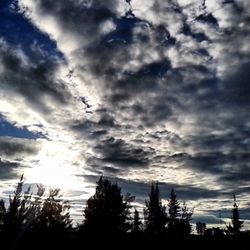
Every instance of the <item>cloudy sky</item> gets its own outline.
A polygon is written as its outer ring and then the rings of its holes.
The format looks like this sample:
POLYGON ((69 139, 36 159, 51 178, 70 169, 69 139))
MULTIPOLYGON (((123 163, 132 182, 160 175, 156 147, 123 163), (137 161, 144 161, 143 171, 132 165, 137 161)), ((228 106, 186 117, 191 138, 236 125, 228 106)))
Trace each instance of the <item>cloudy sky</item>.
POLYGON ((162 197, 167 200, 171 187, 175 188, 180 200, 186 200, 189 206, 195 209, 194 219, 216 224, 222 219, 229 217, 232 204, 232 192, 236 193, 244 219, 250 219, 250 65, 250 2, 242 0, 105 0, 0 0, 0 197, 5 197, 23 172, 27 183, 40 183, 61 188, 66 198, 71 201, 73 218, 80 218, 84 201, 93 193, 96 180, 102 174, 119 183, 125 191, 137 196, 136 205, 142 206, 149 190, 151 181, 159 181, 162 197))

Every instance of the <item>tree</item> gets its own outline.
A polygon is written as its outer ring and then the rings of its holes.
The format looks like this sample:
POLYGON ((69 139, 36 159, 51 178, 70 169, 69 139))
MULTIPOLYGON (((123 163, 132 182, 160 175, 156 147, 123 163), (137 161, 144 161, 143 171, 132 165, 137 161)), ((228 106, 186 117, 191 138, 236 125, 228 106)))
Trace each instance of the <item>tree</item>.
POLYGON ((3 217, 3 231, 10 236, 14 236, 13 237, 23 231, 24 227, 25 229, 29 223, 28 216, 31 203, 31 199, 30 188, 25 192, 23 192, 23 186, 24 180, 23 175, 22 175, 15 189, 13 199, 10 195, 9 200, 9 206, 3 217))
POLYGON ((204 235, 208 236, 212 236, 221 237, 224 235, 224 230, 219 227, 214 227, 206 229, 204 235))
POLYGON ((30 241, 31 237, 34 240, 40 241, 42 240, 52 242, 58 242, 59 238, 54 236, 60 235, 60 242, 67 238, 67 234, 66 234, 71 227, 71 222, 68 211, 69 207, 65 202, 61 200, 58 188, 50 191, 47 198, 44 197, 45 189, 43 186, 38 186, 38 190, 36 194, 31 194, 29 186, 25 192, 23 189, 24 179, 22 175, 14 191, 14 195, 9 197, 9 207, 5 209, 4 201, 0 201, 0 228, 4 236, 5 236, 6 244, 9 244, 9 248, 13 249, 20 248, 27 248, 26 244, 30 241), (51 232, 55 232, 52 235, 51 232))
POLYGON ((190 223, 193 212, 188 209, 185 202, 184 202, 182 208, 180 205, 176 195, 174 189, 172 189, 170 194, 170 198, 168 204, 169 210, 169 214, 167 222, 168 222, 168 233, 174 235, 187 235, 191 233, 191 225, 190 223))
POLYGON ((163 207, 160 197, 160 193, 157 182, 156 184, 152 183, 151 188, 151 190, 149 194, 149 200, 145 200, 146 208, 144 211, 145 221, 145 229, 147 233, 152 234, 161 234, 165 232, 165 227, 167 220, 166 209, 164 205, 163 207))
POLYGON ((169 210, 168 219, 168 232, 172 234, 176 233, 177 230, 181 207, 180 209, 179 201, 177 199, 176 195, 174 191, 174 189, 172 189, 170 193, 170 198, 168 204, 168 212, 169 210))
POLYGON ((6 210, 2 201, 1 204, 1 210, 3 210, 2 215, 2 223, 1 227, 2 231, 6 244, 9 244, 9 248, 13 249, 17 247, 23 240, 30 226, 33 222, 31 216, 32 199, 32 195, 30 192, 30 187, 25 191, 23 191, 24 178, 22 174, 14 192, 13 196, 10 195, 9 200, 9 206, 6 210))
POLYGON ((233 205, 231 221, 233 223, 228 225, 230 226, 227 226, 229 233, 234 235, 238 235, 240 234, 240 230, 243 226, 244 221, 240 220, 239 210, 238 209, 238 205, 236 201, 236 197, 234 193, 233 194, 234 203, 233 205))
POLYGON ((196 224, 196 228, 197 234, 202 235, 204 235, 206 230, 206 223, 198 222, 196 224))
POLYGON ((4 219, 6 212, 5 204, 3 200, 0 200, 0 233, 3 229, 4 221, 4 219))
POLYGON ((137 233, 142 231, 142 223, 140 219, 139 212, 138 213, 137 209, 135 209, 134 214, 133 222, 132 227, 132 231, 133 233, 137 233))
POLYGON ((114 234, 118 234, 127 232, 130 228, 130 222, 129 224, 130 216, 130 207, 129 203, 134 199, 129 194, 124 198, 121 192, 121 188, 116 184, 113 184, 108 180, 101 177, 100 178, 97 183, 96 190, 95 194, 87 200, 87 205, 84 211, 85 219, 84 223, 83 228, 86 233, 104 234, 108 234, 110 233, 114 234))
POLYGON ((36 222, 34 226, 35 231, 50 232, 62 233, 71 230, 72 226, 72 221, 70 217, 69 211, 70 207, 67 201, 63 201, 61 197, 60 190, 58 189, 51 189, 50 188, 48 197, 44 200, 42 204, 41 204, 39 199, 37 199, 35 204, 34 205, 38 207, 37 211, 38 211, 36 222))
POLYGON ((180 211, 181 209, 179 204, 179 200, 178 202, 176 195, 174 191, 174 189, 172 189, 170 195, 169 204, 168 202, 169 212, 169 220, 170 222, 174 222, 178 217, 179 219, 180 213, 180 211))
POLYGON ((181 217, 179 221, 179 233, 182 235, 188 235, 190 234, 192 230, 192 226, 191 226, 190 222, 192 219, 193 211, 189 210, 189 209, 184 201, 182 208, 181 207, 182 212, 181 213, 181 217))

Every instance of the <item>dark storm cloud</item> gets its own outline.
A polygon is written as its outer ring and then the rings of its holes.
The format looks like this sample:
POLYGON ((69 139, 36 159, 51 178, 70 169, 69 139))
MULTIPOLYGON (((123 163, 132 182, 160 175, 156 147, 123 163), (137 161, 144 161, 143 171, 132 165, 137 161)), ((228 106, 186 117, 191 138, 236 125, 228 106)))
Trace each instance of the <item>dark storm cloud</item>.
MULTIPOLYGON (((160 121, 168 120, 178 109, 191 114, 199 120, 204 129, 222 129, 230 126, 231 132, 219 135, 209 134, 197 134, 192 138, 188 136, 184 140, 186 145, 190 145, 200 152, 193 155, 184 154, 171 156, 171 160, 179 160, 183 166, 217 176, 223 182, 228 181, 232 183, 241 179, 242 173, 248 172, 247 153, 243 153, 249 146, 249 142, 244 143, 245 134, 241 136, 243 124, 248 121, 247 112, 250 98, 249 83, 248 62, 237 67, 236 71, 220 80, 211 69, 212 58, 206 48, 193 47, 192 51, 199 54, 200 58, 208 58, 209 63, 202 65, 193 65, 189 63, 182 67, 172 68, 171 59, 141 65, 138 70, 125 72, 122 78, 118 80, 118 75, 120 64, 116 65, 114 62, 118 57, 121 64, 128 62, 131 58, 128 52, 134 41, 125 36, 122 41, 127 43, 115 40, 108 43, 99 42, 93 43, 86 53, 92 69, 95 74, 104 76, 108 89, 112 92, 107 92, 109 100, 141 120, 143 125, 150 126, 160 121), (139 100, 131 105, 128 101, 135 99, 139 100), (154 93, 156 97, 151 97, 149 93, 154 93), (214 122, 214 117, 218 117, 218 121, 214 122), (240 119, 235 119, 237 113, 240 119), (140 96, 147 97, 146 101, 140 96), (239 153, 239 146, 243 152, 239 153)), ((142 45, 149 44, 153 33, 159 45, 165 43, 160 43, 164 36, 166 42, 170 34, 166 28, 163 33, 159 26, 147 25, 146 21, 129 16, 126 34, 131 34, 135 28, 141 27, 141 34, 133 39, 139 39, 142 45)), ((183 14, 182 19, 183 23, 181 33, 197 42, 207 41, 214 43, 205 33, 197 32, 186 22, 186 18, 183 14)), ((198 16, 195 20, 219 30, 218 21, 212 13, 206 13, 198 16)), ((118 165, 122 165, 121 156, 108 145, 111 149, 104 153, 103 158, 118 165), (117 158, 112 157, 117 154, 117 158)), ((241 34, 241 31, 230 32, 224 31, 222 39, 226 39, 241 34)), ((118 167, 109 170, 113 173, 117 172, 118 167)), ((230 46, 234 46, 237 41, 232 40, 230 46)), ((240 57, 240 51, 236 56, 232 50, 232 56, 240 57)), ((244 130, 246 134, 249 129, 246 125, 244 130)), ((244 180, 249 179, 246 173, 244 180)), ((115 32, 111 35, 115 36, 115 32)))
POLYGON ((0 42, 0 59, 2 68, 2 72, 0 76, 1 83, 0 84, 2 91, 9 93, 17 94, 22 96, 36 109, 40 110, 44 112, 49 110, 45 101, 44 100, 45 97, 48 96, 52 97, 55 103, 66 104, 69 99, 70 99, 70 95, 65 84, 59 80, 55 79, 55 72, 59 64, 55 60, 55 62, 45 58, 39 58, 42 60, 33 62, 34 58, 30 59, 25 56, 27 55, 22 55, 22 51, 20 51, 16 48, 11 48, 7 46, 4 42, 0 42))
MULTIPOLYGON (((212 214, 212 217, 216 217, 221 220, 231 218, 232 214, 233 203, 233 199, 229 200, 226 201, 228 208, 221 209, 218 211, 219 210, 214 210, 212 209, 207 211, 208 213, 212 214)), ((249 208, 250 208, 249 206, 243 206, 239 205, 240 201, 238 201, 239 208, 240 218, 244 220, 249 220, 250 216, 249 208)), ((203 217, 206 218, 207 216, 203 217)), ((197 221, 196 218, 195 220, 197 221)), ((208 222, 209 224, 209 219, 208 222)), ((245 223, 244 225, 246 225, 245 223)), ((246 221, 245 222, 246 224, 246 221)))
POLYGON ((121 127, 116 121, 114 116, 111 115, 104 109, 100 110, 95 111, 96 119, 97 120, 88 120, 90 119, 72 121, 69 126, 71 130, 79 134, 80 135, 84 135, 90 139, 96 139, 101 137, 107 134, 107 132, 112 130, 113 129, 118 129, 121 127))
POLYGON ((62 28, 66 30, 78 36, 78 37, 83 44, 90 41, 95 39, 99 35, 100 31, 100 25, 106 21, 111 20, 116 18, 116 11, 117 1, 109 0, 104 2, 100 0, 91 1, 88 0, 84 1, 64 0, 60 1, 46 0, 42 0, 36 1, 37 8, 41 15, 49 15, 54 17, 62 28))
POLYGON ((2 180, 6 180, 15 178, 19 175, 18 174, 16 171, 16 170, 20 165, 18 163, 9 161, 7 160, 2 160, 0 157, 0 179, 2 180))
POLYGON ((132 165, 136 165, 147 164, 148 160, 146 158, 147 154, 144 150, 139 148, 133 147, 133 144, 130 144, 121 139, 119 139, 109 138, 100 144, 95 147, 96 151, 102 153, 104 157, 104 160, 110 162, 124 162, 126 166, 127 165, 132 164, 132 165))
POLYGON ((244 8, 240 2, 241 1, 230 0, 226 0, 222 2, 222 5, 225 6, 229 5, 232 6, 233 9, 237 14, 241 14, 243 12, 244 8))
MULTIPOLYGON (((219 218, 214 215, 203 215, 199 216, 194 214, 192 217, 192 221, 193 223, 200 222, 204 222, 208 224, 217 224, 217 225, 222 223, 221 218, 219 218)), ((218 215, 218 211, 217 214, 215 215, 218 215)))
MULTIPOLYGON (((167 183, 162 183, 158 183, 161 194, 161 199, 169 199, 171 190, 173 187, 176 192, 178 199, 183 200, 196 200, 206 198, 216 198, 222 197, 226 194, 221 191, 217 191, 206 189, 194 187, 191 185, 182 185, 167 183)), ((136 196, 140 201, 144 202, 148 195, 149 194, 151 185, 150 179, 148 183, 136 181, 132 181, 114 177, 104 177, 107 178, 111 181, 118 184, 122 189, 124 193, 130 193, 136 196)), ((87 175, 83 177, 92 182, 97 181, 100 177, 93 175, 87 175)))
POLYGON ((209 39, 205 34, 201 32, 197 33, 193 32, 190 26, 189 25, 189 24, 184 23, 182 30, 182 32, 184 35, 192 37, 192 38, 198 42, 209 41, 209 39))
MULTIPOLYGON (((127 15, 119 17, 116 12, 117 5, 115 1, 110 1, 103 3, 100 1, 87 1, 83 2, 63 1, 57 2, 50 0, 38 1, 40 11, 51 15, 57 19, 61 26, 65 29, 76 33, 80 40, 83 36, 89 44, 78 51, 79 60, 84 57, 88 61, 79 65, 79 69, 100 77, 104 82, 103 91, 104 96, 113 103, 125 102, 128 108, 134 110, 134 113, 139 112, 144 113, 138 117, 147 124, 169 119, 175 112, 176 107, 180 102, 183 106, 192 110, 194 106, 199 107, 201 111, 206 107, 205 103, 210 99, 219 105, 224 98, 222 92, 228 88, 223 87, 220 91, 210 84, 206 89, 195 78, 195 74, 202 75, 208 80, 215 73, 210 71, 210 65, 206 64, 191 67, 190 63, 186 64, 183 68, 174 68, 172 75, 187 75, 194 76, 194 81, 197 85, 190 87, 185 87, 186 78, 182 77, 177 81, 182 87, 178 89, 169 87, 171 81, 168 72, 172 70, 172 59, 165 56, 160 56, 160 58, 149 63, 143 63, 135 68, 129 68, 124 71, 123 66, 129 63, 133 58, 133 45, 138 48, 145 48, 145 54, 148 49, 161 55, 166 48, 173 46, 182 53, 181 49, 185 41, 176 41, 176 38, 172 38, 165 24, 155 24, 149 21, 138 18, 131 12, 127 12, 127 15), (101 34, 100 30, 100 26, 104 21, 112 19, 116 26, 115 30, 107 34, 101 34), (139 98, 139 103, 130 105, 127 101, 135 98, 139 98), (150 101, 150 105, 143 101, 145 97, 150 101), (154 93, 156 97, 150 99, 150 93, 154 93), (198 93, 208 91, 211 95, 198 93), (189 98, 189 104, 186 106, 185 100, 189 98), (212 96, 215 91, 218 91, 218 95, 212 96), (165 81, 160 82, 160 78, 166 78, 165 81), (172 98, 172 102, 168 101, 172 98)), ((152 6, 152 10, 160 14, 164 12, 169 13, 173 11, 182 25, 178 32, 186 37, 191 37, 195 43, 189 52, 198 52, 201 58, 205 58, 210 56, 206 46, 196 43, 205 40, 212 40, 205 37, 210 35, 198 32, 188 20, 187 16, 179 5, 174 1, 169 1, 163 4, 157 0, 152 6)), ((195 18, 195 23, 204 23, 210 26, 216 26, 215 29, 218 29, 218 21, 213 13, 207 13, 205 3, 201 7, 205 10, 195 18)), ((241 31, 233 31, 229 33, 222 31, 220 39, 225 41, 241 31)), ((143 52, 141 58, 138 56, 137 60, 142 62, 143 52)), ((237 16, 243 13, 232 12, 237 16)), ((112 110, 114 107, 108 107, 112 110)))
MULTIPOLYGON (((176 40, 170 33, 164 24, 154 24, 146 20, 138 18, 130 11, 121 17, 117 17, 116 6, 112 0, 104 4, 99 1, 80 3, 69 1, 62 1, 58 2, 45 0, 47 1, 38 1, 39 5, 39 11, 51 14, 58 22, 65 29, 76 33, 80 40, 84 38, 83 44, 89 43, 77 51, 78 65, 81 72, 91 73, 95 77, 100 77, 100 81, 99 85, 103 84, 102 91, 106 101, 110 102, 109 109, 113 110, 114 102, 119 109, 125 103, 127 106, 127 111, 135 114, 139 112, 138 116, 145 125, 150 126, 159 121, 163 121, 170 118, 175 110, 180 104, 179 98, 175 88, 170 86, 172 81, 171 77, 167 76, 168 72, 172 69, 171 59, 163 55, 164 51, 168 48, 175 45, 176 40), (143 62, 146 53, 139 54, 135 59, 133 51, 135 48, 140 50, 144 47, 144 52, 150 51, 157 54, 159 59, 151 59, 151 62, 143 62), (101 34, 100 28, 102 23, 107 20, 112 20, 116 26, 115 30, 107 34, 101 34), (123 68, 133 60, 137 61, 135 67, 131 66, 124 70, 123 68), (130 105, 127 101, 132 101, 136 98, 140 99, 138 103, 130 105)), ((169 2, 168 11, 174 9, 182 21, 184 26, 186 18, 181 9, 175 2, 169 2)), ((160 11, 161 3, 154 3, 153 9, 160 11)), ((182 74, 183 69, 174 69, 174 75, 182 74)), ((195 36, 195 33, 189 29, 187 36, 195 36)), ((196 71, 200 71, 201 67, 196 71)))
POLYGON ((154 140, 155 140, 155 144, 156 143, 160 141, 168 141, 174 144, 178 144, 180 146, 185 146, 185 143, 179 135, 173 132, 166 130, 160 130, 162 131, 147 132, 146 135, 147 135, 154 140))
MULTIPOLYGON (((235 126, 230 126, 227 131, 222 132, 218 134, 198 134, 194 136, 186 136, 185 138, 187 145, 192 145, 195 151, 216 152, 221 152, 226 151, 232 153, 245 152, 249 152, 250 147, 248 139, 250 135, 250 132, 248 128, 236 121, 235 126)), ((226 124, 222 124, 223 127, 226 124)))
POLYGON ((212 134, 202 135, 202 134, 194 136, 188 136, 183 139, 184 142, 180 145, 188 147, 191 146, 196 153, 191 154, 183 152, 184 153, 176 153, 169 156, 169 161, 175 161, 180 163, 184 166, 195 169, 205 172, 220 176, 221 179, 228 179, 232 178, 231 181, 233 182, 233 176, 235 176, 235 181, 239 181, 242 175, 242 180, 248 178, 248 174, 243 177, 244 173, 248 171, 249 167, 250 156, 249 151, 250 147, 248 137, 249 139, 250 132, 248 128, 244 128, 241 124, 236 123, 232 130, 226 133, 216 134, 218 135, 212 134))
MULTIPOLYGON (((150 179, 147 184, 140 181, 142 174, 143 179, 161 174, 160 179, 167 180, 167 173, 173 169, 174 174, 171 183, 159 182, 163 198, 168 199, 171 188, 174 187, 180 200, 200 200, 207 198, 212 203, 211 199, 221 202, 229 193, 235 191, 238 195, 249 193, 250 147, 249 106, 250 102, 249 85, 250 50, 247 42, 250 36, 249 23, 249 4, 242 1, 195 1, 189 5, 173 0, 168 1, 138 2, 135 9, 136 1, 131 1, 131 7, 122 10, 118 7, 121 1, 110 1, 37 0, 33 5, 31 0, 26 15, 39 28, 49 34, 51 39, 55 39, 68 64, 72 69, 72 83, 80 85, 81 93, 69 86, 84 107, 74 106, 71 111, 72 117, 65 123, 67 132, 79 141, 87 144, 87 149, 79 159, 79 162, 87 161, 84 170, 97 174, 109 175, 122 186, 124 192, 129 192, 137 196, 143 204, 150 189, 150 179), (43 19, 49 23, 52 27, 44 27, 43 19), (143 173, 143 169, 153 171, 149 173, 143 173), (129 172, 135 170, 130 180, 129 172), (200 179, 196 176, 202 176, 203 184, 200 179), (191 176, 181 177, 186 173, 191 176), (73 83, 76 75, 77 81, 73 83)), ((1 86, 6 91, 11 91, 25 97, 28 102, 48 112, 43 97, 48 95, 60 104, 67 104, 71 97, 65 83, 58 80, 55 75, 61 62, 54 61, 41 55, 32 58, 27 64, 21 55, 2 46, 0 50, 4 71, 0 73, 1 86)), ((0 150, 11 157, 17 157, 10 152, 31 155, 36 154, 25 144, 18 147, 6 145, 0 150)), ((99 177, 83 175, 87 181, 94 183, 99 177)), ((219 223, 215 215, 205 220, 210 223, 219 223)))
POLYGON ((162 57, 164 48, 174 45, 174 41, 165 27, 160 25, 154 26, 145 21, 132 16, 125 16, 117 20, 117 27, 115 31, 105 37, 92 43, 86 49, 82 57, 88 58, 88 68, 93 75, 101 77, 101 81, 104 80, 104 96, 109 105, 109 109, 113 110, 114 103, 120 110, 124 108, 126 112, 130 112, 140 118, 145 124, 150 125, 154 122, 165 120, 172 114, 171 107, 172 102, 179 102, 172 97, 167 95, 167 89, 161 79, 165 77, 167 73, 171 68, 171 63, 169 59, 162 57), (143 53, 137 57, 133 59, 133 46, 138 47, 143 45, 146 51, 151 49, 154 54, 155 50, 154 46, 158 46, 156 53, 160 54, 161 59, 147 63, 142 63, 144 55, 143 53), (135 59, 139 64, 125 70, 121 69, 125 66, 135 59), (138 97, 139 102, 131 105, 127 102, 132 101, 138 97), (151 96, 151 93, 156 93, 158 96, 151 96), (133 39, 128 39, 133 33, 133 39), (119 33, 122 28, 122 37, 119 33))
POLYGON ((38 152, 40 148, 39 143, 34 140, 25 139, 21 139, 10 137, 0 137, 0 154, 5 157, 12 158, 20 158, 30 156, 35 156, 38 152))
MULTIPOLYGON (((67 1, 56 2, 51 0, 38 1, 40 11, 56 18, 61 27, 68 31, 75 33, 83 45, 77 52, 78 65, 79 69, 100 79, 101 90, 108 109, 107 114, 113 114, 119 116, 117 111, 123 111, 136 117, 145 126, 152 126, 158 123, 174 119, 181 123, 181 116, 187 114, 192 115, 204 129, 216 128, 216 124, 220 123, 220 130, 234 120, 233 133, 238 132, 240 123, 244 122, 248 119, 241 116, 240 119, 235 119, 235 114, 241 110, 244 114, 249 102, 249 88, 247 82, 249 76, 247 72, 248 64, 238 65, 239 69, 230 76, 220 79, 211 65, 216 63, 210 54, 209 45, 220 41, 222 48, 225 44, 229 47, 228 56, 235 58, 240 57, 242 52, 238 52, 229 48, 237 47, 238 41, 235 37, 246 35, 247 28, 220 28, 220 20, 215 13, 209 13, 206 8, 206 3, 201 4, 201 11, 190 22, 186 9, 182 9, 175 0, 164 3, 156 0, 150 11, 163 15, 169 14, 175 20, 180 23, 178 32, 181 37, 173 37, 170 31, 173 24, 170 18, 166 20, 170 23, 156 23, 137 17, 135 13, 129 11, 122 16, 118 15, 116 2, 112 1, 87 1, 83 2, 67 1), (191 58, 182 65, 174 66, 174 58, 163 53, 170 48, 174 48, 178 53, 177 58, 191 58), (106 20, 112 20, 116 27, 110 32, 103 34, 99 29, 106 20), (143 60, 147 51, 158 54, 157 59, 153 59, 149 62, 143 60), (206 28, 208 27, 213 30, 218 37, 212 38, 206 28), (189 49, 184 48, 186 41, 192 41, 192 45, 189 49), (190 55, 196 54, 201 63, 197 63, 190 55), (133 53, 135 49, 142 50, 136 58, 133 53), (129 64, 132 59, 136 61, 134 66, 123 67, 129 64), (204 24, 203 30, 197 29, 196 24, 204 24)), ((222 151, 217 154, 209 155, 201 154, 189 160, 195 167, 200 164, 203 169, 208 169, 207 164, 215 165, 217 156, 219 162, 225 162, 223 148, 232 142, 225 136, 217 136, 217 142, 213 139, 214 135, 208 135, 206 140, 200 139, 198 133, 196 141, 187 137, 186 141, 195 148, 201 146, 200 151, 206 150, 206 141, 214 146, 220 146, 222 151)), ((120 129, 117 118, 109 115, 104 115, 95 120, 80 121, 73 124, 72 128, 77 131, 87 131, 94 136, 104 135, 109 128, 120 129)), ((248 22, 244 10, 237 11, 236 2, 226 3, 232 6, 230 13, 234 18, 243 21, 246 25, 248 22)), ((111 152, 105 152, 103 158, 113 158, 105 156, 111 152)), ((118 156, 117 164, 122 162, 118 156)), ((245 52, 245 57, 250 56, 245 52)), ((111 149, 113 145, 108 145, 111 149)))
POLYGON ((118 130, 120 126, 117 122, 114 116, 109 113, 108 110, 104 109, 99 109, 95 111, 96 115, 98 115, 98 118, 96 122, 94 122, 95 126, 101 128, 110 128, 108 129, 114 128, 118 128, 118 130))
MULTIPOLYGON (((214 175, 222 175, 222 178, 227 178, 231 175, 235 175, 235 181, 242 178, 237 178, 237 173, 243 176, 244 174, 243 169, 246 168, 246 172, 250 167, 249 162, 250 158, 250 154, 248 153, 226 154, 219 152, 206 152, 202 153, 197 153, 194 155, 190 155, 183 153, 175 154, 170 156, 170 160, 172 160, 183 164, 190 168, 197 169, 197 170, 210 173, 214 175), (226 168, 225 165, 229 165, 226 168)), ((249 174, 244 177, 248 178, 249 174)))
MULTIPOLYGON (((123 38, 119 37, 119 26, 115 30, 112 35, 114 39, 110 39, 110 35, 102 37, 102 39, 98 39, 89 45, 82 56, 88 58, 89 69, 93 74, 104 78, 108 89, 115 91, 110 93, 114 100, 118 96, 125 99, 129 99, 129 92, 132 97, 141 91, 154 90, 156 86, 154 76, 160 74, 160 69, 153 64, 145 65, 137 71, 133 68, 129 69, 124 72, 120 72, 125 65, 128 64, 133 57, 131 54, 131 44, 136 43, 136 41, 141 39, 141 37, 137 39, 129 41, 129 37, 133 34, 134 29, 138 28, 139 30, 137 36, 144 36, 144 40, 139 42, 145 45, 149 43, 150 35, 147 31, 151 27, 147 25, 147 23, 134 17, 123 17, 123 21, 120 25, 123 30, 122 34, 123 38), (122 77, 119 81, 120 75, 122 77)), ((165 61, 163 63, 157 62, 158 66, 167 65, 165 61)), ((119 25, 119 19, 117 24, 119 25)), ((161 70, 165 72, 165 69, 161 70)))
MULTIPOLYGON (((249 85, 250 73, 249 69, 250 67, 250 58, 249 61, 239 66, 239 68, 235 74, 229 75, 225 81, 225 90, 223 93, 223 99, 227 105, 234 107, 240 107, 240 108, 244 107, 245 109, 249 109, 250 105, 250 83, 249 85)), ((241 112, 245 112, 247 110, 241 110, 241 112)))
POLYGON ((100 141, 94 148, 95 154, 96 152, 97 157, 91 158, 88 161, 90 165, 95 166, 99 166, 97 165, 104 166, 104 170, 109 170, 109 172, 113 172, 120 171, 126 170, 127 168, 134 167, 140 167, 144 168, 148 166, 150 158, 154 151, 153 149, 148 148, 145 150, 125 141, 121 139, 116 139, 111 137, 105 140, 100 141), (106 166, 104 165, 111 165, 112 166, 106 166))
POLYGON ((214 17, 212 13, 208 13, 210 14, 202 14, 197 17, 196 18, 197 21, 203 22, 217 26, 218 26, 218 22, 216 18, 214 17))

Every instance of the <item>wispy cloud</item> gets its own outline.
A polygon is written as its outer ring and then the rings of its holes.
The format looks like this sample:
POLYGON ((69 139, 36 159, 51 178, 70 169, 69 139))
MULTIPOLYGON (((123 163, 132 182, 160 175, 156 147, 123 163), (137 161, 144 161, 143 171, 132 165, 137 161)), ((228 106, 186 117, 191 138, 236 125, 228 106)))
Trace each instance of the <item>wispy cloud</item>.
MULTIPOLYGON (((144 182, 149 183, 153 180, 159 180, 166 189, 175 183, 178 191, 183 192, 192 200, 201 200, 204 195, 208 199, 216 198, 220 201, 220 196, 225 190, 243 193, 243 188, 248 188, 250 122, 248 113, 250 102, 248 78, 249 80, 250 47, 248 43, 250 33, 249 26, 250 4, 243 0, 226 1, 211 1, 189 0, 149 1, 133 0, 130 7, 125 1, 87 1, 19 0, 12 10, 22 17, 23 21, 32 26, 37 34, 44 37, 26 43, 26 49, 20 45, 22 38, 18 37, 15 43, 10 43, 6 36, 2 36, 0 43, 0 112, 8 122, 20 128, 24 127, 30 131, 44 137, 33 139, 15 139, 2 137, 0 150, 6 161, 16 157, 29 159, 30 155, 40 163, 49 157, 60 158, 60 164, 77 166, 77 175, 82 177, 92 186, 94 181, 87 176, 96 176, 103 172, 122 182, 136 182, 136 185, 124 185, 125 189, 137 194, 144 182), (46 45, 41 45, 46 40, 46 45)), ((31 165, 38 163, 28 160, 31 165)))

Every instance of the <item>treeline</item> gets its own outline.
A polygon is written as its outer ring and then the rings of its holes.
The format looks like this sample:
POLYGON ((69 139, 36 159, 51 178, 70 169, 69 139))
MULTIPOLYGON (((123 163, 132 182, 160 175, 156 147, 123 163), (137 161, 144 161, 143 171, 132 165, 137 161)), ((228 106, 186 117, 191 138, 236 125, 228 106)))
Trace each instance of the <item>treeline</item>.
POLYGON ((62 199, 59 189, 51 189, 46 194, 44 186, 38 185, 36 194, 32 194, 29 187, 25 192, 23 189, 24 181, 22 176, 16 187, 15 192, 10 196, 8 208, 2 199, 0 202, 0 235, 2 240, 6 245, 5 249, 13 249, 22 247, 26 248, 38 243, 50 247, 54 244, 64 246, 67 244, 75 244, 83 239, 88 240, 92 238, 101 239, 119 238, 136 239, 167 238, 169 239, 178 238, 182 239, 202 237, 225 237, 229 236, 240 237, 245 234, 241 230, 243 222, 240 218, 235 196, 232 211, 231 224, 227 225, 226 229, 216 228, 207 229, 205 223, 197 221, 196 228, 192 228, 191 222, 193 213, 193 210, 188 208, 185 203, 181 204, 178 200, 174 190, 171 190, 167 206, 163 206, 160 196, 160 191, 157 183, 152 183, 148 198, 145 202, 143 213, 139 213, 137 209, 132 207, 132 203, 136 198, 130 194, 123 196, 121 188, 116 183, 112 183, 107 179, 100 177, 97 183, 95 194, 87 200, 86 206, 83 212, 84 219, 82 224, 73 227, 69 211, 70 207, 68 203, 62 199), (196 229, 199 236, 192 234, 196 229))

